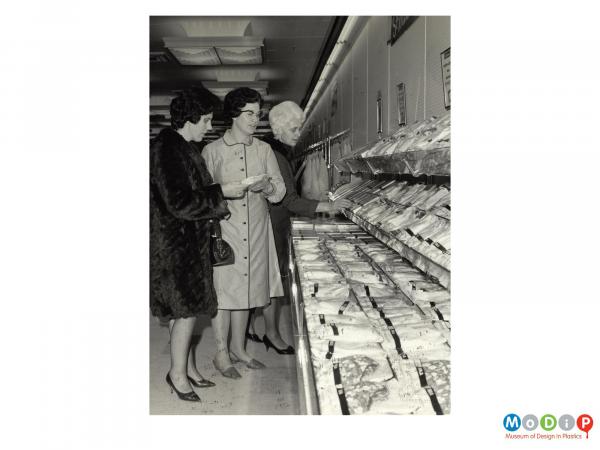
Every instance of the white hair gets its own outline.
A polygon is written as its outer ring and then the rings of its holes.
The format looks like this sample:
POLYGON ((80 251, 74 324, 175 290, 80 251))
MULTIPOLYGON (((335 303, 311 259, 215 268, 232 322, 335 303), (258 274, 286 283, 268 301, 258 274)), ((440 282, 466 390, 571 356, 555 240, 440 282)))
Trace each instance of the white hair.
POLYGON ((294 121, 299 121, 303 123, 305 119, 304 111, 295 102, 289 101, 285 101, 271 108, 269 114, 269 120, 270 126, 276 139, 280 138, 284 130, 294 121))

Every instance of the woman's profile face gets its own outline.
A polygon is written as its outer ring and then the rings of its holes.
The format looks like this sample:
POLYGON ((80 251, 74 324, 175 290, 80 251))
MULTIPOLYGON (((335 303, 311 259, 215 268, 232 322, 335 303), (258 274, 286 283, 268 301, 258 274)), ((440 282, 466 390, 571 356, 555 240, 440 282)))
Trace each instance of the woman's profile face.
POLYGON ((286 125, 281 132, 280 141, 287 145, 292 146, 292 147, 296 145, 301 134, 302 120, 297 118, 292 118, 286 125))
POLYGON ((237 117, 233 118, 233 123, 232 128, 236 129, 244 135, 249 136, 254 134, 260 120, 260 107, 259 103, 247 103, 241 110, 241 114, 237 117))
POLYGON ((212 130, 212 126, 213 112, 206 115, 202 115, 199 121, 195 124, 191 124, 190 128, 192 141, 198 142, 202 141, 207 131, 212 130))

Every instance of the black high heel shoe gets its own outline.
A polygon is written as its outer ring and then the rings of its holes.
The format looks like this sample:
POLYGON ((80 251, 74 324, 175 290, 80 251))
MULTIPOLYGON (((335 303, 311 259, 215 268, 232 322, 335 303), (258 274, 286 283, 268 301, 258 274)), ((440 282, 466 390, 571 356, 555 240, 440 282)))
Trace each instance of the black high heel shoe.
POLYGON ((209 380, 205 379, 200 380, 196 380, 188 376, 188 379, 191 384, 196 387, 201 388, 205 388, 212 387, 216 386, 216 384, 209 380))
POLYGON ((262 343, 263 342, 258 335, 254 333, 246 332, 246 338, 250 340, 258 343, 262 343))
POLYGON ((183 393, 177 390, 172 381, 169 372, 166 376, 166 381, 168 385, 169 385, 171 389, 171 393, 175 392, 179 398, 180 399, 186 401, 200 402, 201 400, 198 396, 194 391, 183 393))
POLYGON ((288 345, 288 347, 284 349, 280 349, 275 346, 270 340, 267 335, 263 335, 263 341, 265 345, 266 349, 267 352, 271 346, 278 354, 281 354, 292 355, 296 353, 295 352, 294 348, 290 345, 288 345))

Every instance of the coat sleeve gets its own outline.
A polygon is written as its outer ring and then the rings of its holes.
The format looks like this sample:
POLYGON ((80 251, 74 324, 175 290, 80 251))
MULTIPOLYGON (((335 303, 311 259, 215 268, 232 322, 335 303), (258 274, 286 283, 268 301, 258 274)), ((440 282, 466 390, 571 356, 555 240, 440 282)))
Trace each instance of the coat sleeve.
POLYGON ((274 192, 266 197, 269 202, 274 203, 278 203, 283 199, 286 192, 286 187, 278 165, 276 157, 269 144, 264 143, 266 150, 265 154, 266 164, 266 172, 269 177, 271 182, 275 189, 274 192))
POLYGON ((275 152, 276 157, 278 162, 281 174, 285 183, 286 191, 285 195, 281 203, 282 206, 286 207, 289 211, 301 216, 310 217, 316 217, 316 209, 320 201, 315 200, 305 199, 299 196, 296 189, 294 177, 289 163, 284 156, 277 152, 275 152))
POLYGON ((220 184, 215 184, 194 188, 190 181, 188 171, 191 164, 187 165, 181 152, 171 149, 166 149, 164 145, 159 145, 154 148, 153 155, 153 177, 155 185, 167 209, 173 216, 185 220, 202 220, 222 217, 228 212, 220 184))

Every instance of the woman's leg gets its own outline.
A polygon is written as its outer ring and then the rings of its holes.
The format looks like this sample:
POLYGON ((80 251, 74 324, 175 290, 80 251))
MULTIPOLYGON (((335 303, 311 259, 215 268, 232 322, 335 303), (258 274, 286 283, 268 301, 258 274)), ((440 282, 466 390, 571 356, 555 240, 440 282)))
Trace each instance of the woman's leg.
POLYGON ((231 311, 229 310, 219 309, 215 317, 211 321, 215 336, 216 350, 215 360, 218 365, 223 368, 226 368, 232 365, 229 357, 228 342, 231 318, 231 311))
POLYGON ((185 393, 193 391, 187 378, 187 366, 189 349, 192 335, 197 317, 190 317, 188 318, 182 318, 171 320, 169 324, 170 332, 170 344, 171 366, 169 373, 171 379, 175 387, 180 391, 185 393))
POLYGON ((263 308, 263 313, 265 324, 265 334, 269 339, 276 347, 280 349, 284 349, 288 347, 288 344, 283 341, 278 329, 278 298, 271 298, 270 304, 263 308))
POLYGON ((249 310, 231 310, 231 329, 232 333, 231 346, 231 350, 236 356, 245 361, 251 360, 253 358, 245 352, 245 332, 248 322, 249 310))
POLYGON ((256 334, 254 325, 255 319, 257 315, 257 308, 254 308, 249 310, 249 317, 247 330, 249 334, 256 334))
POLYGON ((200 373, 197 368, 196 363, 196 358, 195 351, 196 345, 190 345, 188 360, 187 371, 188 376, 195 380, 204 380, 204 377, 200 373))

